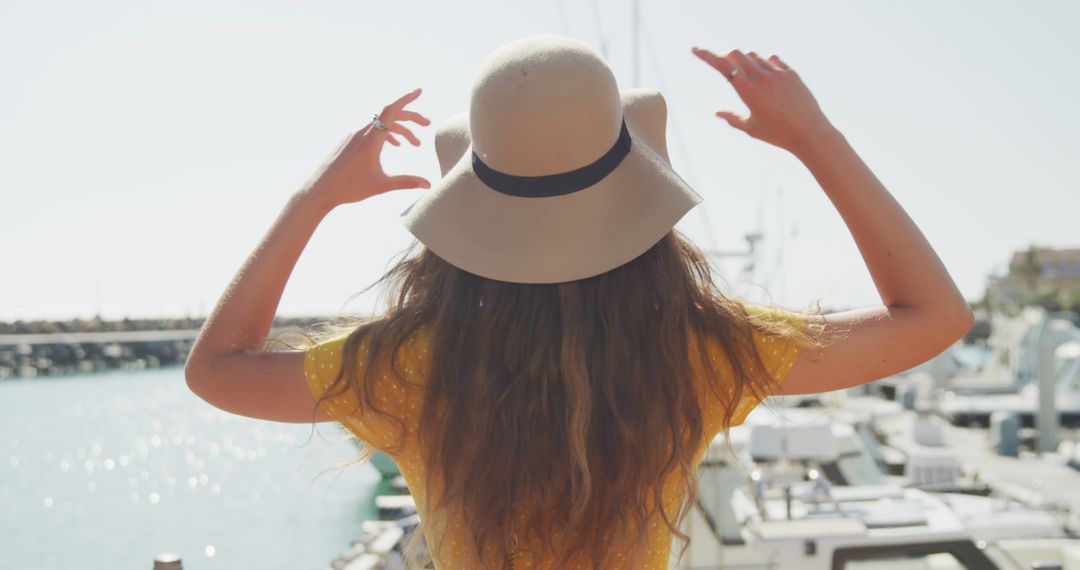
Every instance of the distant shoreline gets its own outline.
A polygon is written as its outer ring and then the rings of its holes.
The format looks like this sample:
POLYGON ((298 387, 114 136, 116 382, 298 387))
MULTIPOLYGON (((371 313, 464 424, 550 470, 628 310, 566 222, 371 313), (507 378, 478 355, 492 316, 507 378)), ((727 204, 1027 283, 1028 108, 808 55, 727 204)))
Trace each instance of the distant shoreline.
POLYGON ((192 340, 197 337, 199 329, 183 329, 179 330, 145 330, 123 331, 79 332, 14 334, 0 334, 0 347, 17 345, 56 344, 114 343, 137 342, 160 342, 174 340, 192 340))
MULTIPOLYGON (((145 369, 184 364, 205 319, 129 319, 107 321, 97 318, 89 320, 0 322, 0 381, 96 372, 118 369, 145 369)), ((274 329, 291 328, 308 329, 330 320, 324 317, 275 319, 274 329)))

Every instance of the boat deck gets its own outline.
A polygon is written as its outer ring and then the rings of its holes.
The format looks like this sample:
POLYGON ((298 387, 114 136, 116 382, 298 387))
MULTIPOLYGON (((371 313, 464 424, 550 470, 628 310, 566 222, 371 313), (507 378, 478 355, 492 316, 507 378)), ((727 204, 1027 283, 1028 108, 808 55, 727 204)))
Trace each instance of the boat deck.
MULTIPOLYGON (((1029 506, 1043 508, 1058 506, 1068 509, 1073 528, 1080 528, 1080 472, 1053 458, 1042 458, 1034 453, 1022 452, 1019 458, 996 454, 991 441, 991 433, 988 429, 958 427, 944 423, 944 434, 945 449, 956 455, 966 472, 977 475, 979 479, 1008 496, 1029 506)), ((916 417, 916 412, 905 411, 888 418, 880 418, 876 423, 888 433, 911 433, 911 426, 916 417)))

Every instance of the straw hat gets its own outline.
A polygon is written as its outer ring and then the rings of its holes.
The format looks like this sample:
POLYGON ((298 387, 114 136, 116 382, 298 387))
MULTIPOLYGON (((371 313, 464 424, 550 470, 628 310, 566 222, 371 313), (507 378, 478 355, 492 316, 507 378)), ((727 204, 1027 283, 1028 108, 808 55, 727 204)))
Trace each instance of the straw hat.
POLYGON ((475 79, 468 113, 453 116, 438 127, 435 145, 443 177, 401 214, 402 223, 421 243, 449 263, 471 273, 496 280, 523 283, 556 283, 592 277, 631 261, 662 239, 689 210, 703 200, 671 168, 666 145, 666 104, 659 91, 642 89, 620 91, 610 68, 586 43, 562 36, 542 35, 523 38, 501 47, 487 57, 475 79))

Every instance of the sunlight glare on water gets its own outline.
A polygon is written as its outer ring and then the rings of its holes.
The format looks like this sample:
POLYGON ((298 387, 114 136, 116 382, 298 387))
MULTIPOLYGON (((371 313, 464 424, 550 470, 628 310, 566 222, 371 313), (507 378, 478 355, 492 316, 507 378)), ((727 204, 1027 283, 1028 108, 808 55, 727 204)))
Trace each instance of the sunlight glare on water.
POLYGON ((172 369, 0 382, 0 550, 5 568, 149 568, 158 553, 179 552, 186 568, 203 570, 234 568, 324 568, 359 535, 362 520, 374 517, 372 495, 378 476, 368 464, 331 472, 312 482, 318 472, 351 458, 356 446, 344 439, 337 424, 320 424, 313 435, 309 424, 283 424, 235 416, 211 407, 187 389, 181 369, 172 369))

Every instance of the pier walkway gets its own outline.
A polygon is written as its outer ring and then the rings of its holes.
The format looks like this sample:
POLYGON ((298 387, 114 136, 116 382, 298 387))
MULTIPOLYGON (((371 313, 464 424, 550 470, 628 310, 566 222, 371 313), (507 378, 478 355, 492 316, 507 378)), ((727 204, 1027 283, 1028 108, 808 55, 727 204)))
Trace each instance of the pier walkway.
POLYGON ((948 425, 945 430, 945 440, 967 470, 979 473, 979 477, 992 486, 1001 489, 1011 496, 1028 504, 1047 506, 1057 504, 1068 507, 1072 512, 1080 514, 1080 472, 1058 461, 1042 458, 1032 452, 1022 452, 1019 457, 999 455, 993 450, 989 430, 978 428, 964 428, 948 425))
MULTIPOLYGON (((992 444, 990 431, 983 428, 956 427, 943 421, 943 436, 946 449, 957 457, 965 472, 973 475, 1009 497, 1032 507, 1043 508, 1061 507, 1069 511, 1070 527, 1080 529, 1080 472, 1066 465, 1063 460, 1051 455, 1042 457, 1026 450, 1017 458, 997 454, 992 444)), ((910 433, 916 416, 915 411, 905 411, 892 417, 878 419, 878 426, 889 433, 910 433)))

